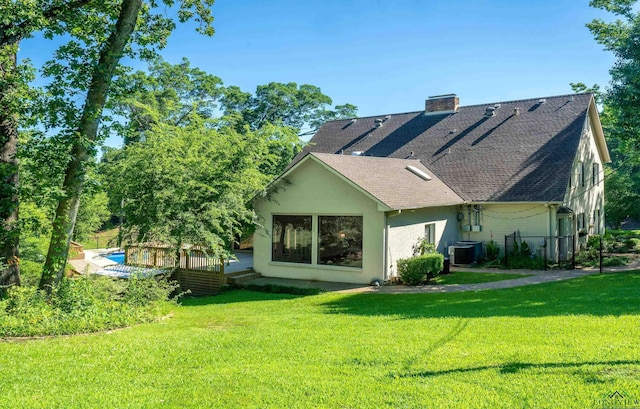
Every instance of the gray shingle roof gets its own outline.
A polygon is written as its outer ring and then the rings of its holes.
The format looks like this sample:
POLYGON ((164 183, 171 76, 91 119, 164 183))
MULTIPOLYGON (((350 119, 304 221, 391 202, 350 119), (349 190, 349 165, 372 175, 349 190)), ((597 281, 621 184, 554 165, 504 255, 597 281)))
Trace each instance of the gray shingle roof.
POLYGON ((461 107, 457 113, 424 115, 422 111, 389 115, 380 127, 376 127, 376 119, 385 119, 385 115, 347 120, 329 121, 322 126, 294 162, 312 152, 350 155, 354 151, 364 151, 365 156, 418 159, 461 197, 470 201, 561 201, 568 185, 571 168, 578 146, 592 96, 588 93, 547 97, 545 103, 539 103, 540 98, 505 102, 501 102, 493 117, 484 117, 486 108, 497 103, 461 107), (520 115, 514 115, 514 108, 520 108, 520 115))
POLYGON ((458 204, 464 202, 456 193, 439 179, 417 159, 378 158, 374 157, 313 153, 313 156, 354 183, 391 209, 408 209, 458 204), (406 166, 412 166, 427 174, 432 179, 427 181, 408 170, 406 166))

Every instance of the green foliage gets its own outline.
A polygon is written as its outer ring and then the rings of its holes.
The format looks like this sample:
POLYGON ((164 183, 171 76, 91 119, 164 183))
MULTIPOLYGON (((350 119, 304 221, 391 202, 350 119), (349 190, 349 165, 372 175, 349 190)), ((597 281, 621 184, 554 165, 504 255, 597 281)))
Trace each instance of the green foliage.
POLYGON ((144 141, 131 144, 125 148, 121 159, 111 164, 105 171, 111 183, 110 190, 120 197, 124 198, 122 212, 126 222, 123 228, 124 238, 132 242, 151 241, 170 243, 177 246, 183 243, 206 246, 220 253, 230 249, 235 237, 241 233, 242 224, 253 221, 253 211, 247 208, 246 204, 253 196, 264 188, 269 178, 260 171, 260 166, 272 160, 268 144, 259 132, 238 133, 235 129, 227 127, 218 129, 211 127, 211 123, 193 114, 186 126, 176 126, 165 124, 154 125, 144 141))
POLYGON ((628 264, 629 260, 627 257, 619 256, 609 256, 607 257, 603 257, 603 259, 602 263, 603 267, 612 267, 623 266, 628 264))
POLYGON ((129 280, 115 280, 104 277, 89 276, 72 279, 64 279, 53 287, 50 295, 34 286, 11 287, 5 299, 0 301, 0 336, 31 336, 73 334, 111 329, 154 320, 163 315, 172 304, 167 302, 176 285, 163 279, 147 278, 133 278, 129 280))
POLYGON ((436 253, 437 251, 435 244, 430 243, 427 239, 423 238, 419 238, 416 243, 413 247, 413 252, 414 256, 429 254, 436 253))
POLYGON ((444 260, 444 256, 437 253, 424 254, 426 255, 417 256, 407 259, 401 259, 397 261, 397 268, 402 282, 408 285, 418 285, 428 280, 442 271, 444 260))
POLYGON ((109 199, 106 192, 98 192, 92 195, 87 195, 83 194, 83 199, 81 201, 74 231, 74 240, 80 242, 87 240, 91 234, 97 232, 104 223, 110 218, 111 214, 108 207, 109 199))
POLYGON ((601 118, 612 160, 612 164, 605 174, 606 194, 606 221, 617 229, 626 216, 640 218, 640 207, 633 205, 640 200, 640 118, 637 114, 637 102, 640 98, 640 44, 637 39, 640 28, 640 19, 636 0, 592 0, 589 5, 612 13, 616 18, 609 21, 596 19, 586 25, 595 37, 597 42, 601 44, 616 57, 616 62, 610 70, 611 82, 603 100, 604 107, 601 118))
POLYGON ((498 259, 500 253, 500 249, 495 241, 492 240, 486 243, 485 244, 486 256, 488 261, 492 261, 498 259))
POLYGON ((42 256, 42 260, 40 262, 29 260, 23 256, 20 263, 21 285, 24 286, 37 286, 39 280, 41 275, 43 266, 44 256, 42 256))

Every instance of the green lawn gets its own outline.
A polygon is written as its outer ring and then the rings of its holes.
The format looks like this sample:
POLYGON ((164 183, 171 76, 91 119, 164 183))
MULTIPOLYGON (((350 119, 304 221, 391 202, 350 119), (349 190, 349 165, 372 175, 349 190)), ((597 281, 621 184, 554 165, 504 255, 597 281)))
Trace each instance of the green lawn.
POLYGON ((476 272, 454 272, 454 273, 443 275, 438 275, 429 282, 439 285, 460 284, 470 284, 491 282, 514 279, 530 276, 523 274, 482 273, 476 272))
POLYGON ((118 227, 96 233, 90 236, 85 240, 81 243, 85 250, 90 249, 101 249, 108 248, 117 247, 118 227))
POLYGON ((463 293, 391 295, 371 294, 325 294, 303 297, 235 290, 216 297, 189 300, 168 319, 112 332, 41 340, 0 342, 0 406, 10 408, 138 407, 213 408, 412 408, 591 408, 616 390, 640 400, 640 272, 591 276, 562 282, 500 290, 463 293))

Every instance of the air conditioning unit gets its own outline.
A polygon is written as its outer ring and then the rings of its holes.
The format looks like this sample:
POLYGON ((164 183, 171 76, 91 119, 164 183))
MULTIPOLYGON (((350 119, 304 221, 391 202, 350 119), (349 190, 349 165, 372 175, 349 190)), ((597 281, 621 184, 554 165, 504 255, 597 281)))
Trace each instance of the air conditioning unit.
POLYGON ((483 243, 479 241, 468 241, 462 240, 464 241, 460 241, 456 242, 456 246, 469 246, 473 247, 473 257, 472 261, 476 261, 482 257, 483 255, 483 243))
POLYGON ((474 246, 470 245, 457 245, 453 246, 449 246, 449 256, 451 265, 458 265, 473 264, 475 257, 475 250, 474 246))

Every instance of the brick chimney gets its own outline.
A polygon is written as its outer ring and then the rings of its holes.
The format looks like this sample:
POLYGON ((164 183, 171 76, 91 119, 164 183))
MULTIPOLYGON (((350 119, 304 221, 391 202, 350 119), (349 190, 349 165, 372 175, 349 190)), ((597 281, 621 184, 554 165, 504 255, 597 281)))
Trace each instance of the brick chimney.
POLYGON ((453 113, 458 111, 459 105, 459 99, 456 94, 447 94, 445 95, 431 96, 426 100, 425 105, 425 114, 428 115, 448 113, 453 113))

